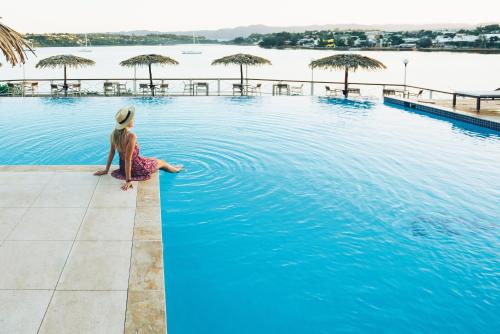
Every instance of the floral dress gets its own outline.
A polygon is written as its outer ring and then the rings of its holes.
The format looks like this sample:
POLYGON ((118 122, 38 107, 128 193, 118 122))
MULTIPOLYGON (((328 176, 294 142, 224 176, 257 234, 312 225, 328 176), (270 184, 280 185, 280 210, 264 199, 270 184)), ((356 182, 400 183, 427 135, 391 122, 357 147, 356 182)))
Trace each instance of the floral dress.
MULTIPOLYGON (((139 154, 139 146, 136 142, 132 156, 131 161, 131 180, 136 181, 141 181, 150 179, 151 174, 155 173, 158 169, 158 162, 156 159, 152 158, 141 157, 139 154)), ((113 171, 111 174, 115 178, 124 180, 126 179, 125 166, 125 162, 122 158, 122 154, 120 153, 119 169, 113 171)))

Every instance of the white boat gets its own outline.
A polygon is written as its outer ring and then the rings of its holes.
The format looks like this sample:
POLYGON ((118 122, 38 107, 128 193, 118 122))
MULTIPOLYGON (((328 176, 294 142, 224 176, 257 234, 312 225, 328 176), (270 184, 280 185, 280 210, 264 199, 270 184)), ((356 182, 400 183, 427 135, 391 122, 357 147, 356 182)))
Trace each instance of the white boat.
POLYGON ((85 34, 85 47, 84 49, 80 49, 79 52, 92 52, 92 50, 88 49, 88 40, 86 32, 85 34))
MULTIPOLYGON (((182 51, 182 54, 202 54, 202 51, 193 49, 194 50, 186 50, 182 51)), ((193 45, 197 46, 196 45, 196 36, 194 32, 193 33, 193 45)))

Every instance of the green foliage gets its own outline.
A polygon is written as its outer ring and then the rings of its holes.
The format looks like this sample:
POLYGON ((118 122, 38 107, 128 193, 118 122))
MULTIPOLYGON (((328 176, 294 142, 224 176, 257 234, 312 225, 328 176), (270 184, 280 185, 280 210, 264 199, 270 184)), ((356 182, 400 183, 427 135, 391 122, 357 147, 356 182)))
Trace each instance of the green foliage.
POLYGON ((8 86, 5 84, 0 84, 0 96, 7 95, 9 90, 8 91, 8 86))
MULTIPOLYGON (((92 46, 106 46, 129 45, 168 45, 184 43, 192 43, 192 36, 183 35, 165 34, 131 35, 126 35, 103 33, 87 34, 88 44, 92 46)), ((85 45, 85 34, 73 34, 59 33, 57 34, 27 34, 26 38, 32 42, 35 47, 59 47, 63 46, 68 47, 76 47, 85 45)), ((217 43, 217 41, 209 40, 204 37, 199 37, 198 40, 201 43, 217 43)))
POLYGON ((420 48, 428 48, 432 47, 433 44, 431 39, 426 37, 423 38, 422 38, 417 42, 417 46, 420 48))

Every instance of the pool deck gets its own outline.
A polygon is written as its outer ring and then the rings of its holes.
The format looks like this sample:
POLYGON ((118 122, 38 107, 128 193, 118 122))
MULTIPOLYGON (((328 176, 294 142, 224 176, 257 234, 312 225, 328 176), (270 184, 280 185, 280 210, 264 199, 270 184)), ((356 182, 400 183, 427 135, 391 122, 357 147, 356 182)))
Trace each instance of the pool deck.
POLYGON ((457 100, 457 105, 453 108, 451 100, 441 100, 411 99, 392 96, 385 96, 383 100, 387 103, 395 104, 426 112, 427 112, 459 120, 500 131, 500 101, 482 101, 482 110, 478 113, 475 109, 475 101, 470 99, 468 100, 457 100))
POLYGON ((134 184, 134 189, 125 192, 120 189, 121 182, 108 175, 99 177, 93 176, 96 166, 0 166, 0 333, 166 333, 166 319, 159 183, 159 177, 156 173, 151 180, 134 184))

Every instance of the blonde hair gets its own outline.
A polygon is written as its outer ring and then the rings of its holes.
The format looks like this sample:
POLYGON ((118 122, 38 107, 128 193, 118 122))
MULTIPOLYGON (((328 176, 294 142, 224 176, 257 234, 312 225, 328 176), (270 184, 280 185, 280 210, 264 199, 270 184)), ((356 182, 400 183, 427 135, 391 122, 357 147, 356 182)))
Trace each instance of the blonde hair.
POLYGON ((128 132, 128 128, 123 128, 125 129, 116 129, 112 132, 111 137, 111 141, 115 148, 120 152, 125 152, 126 148, 126 140, 128 132))

